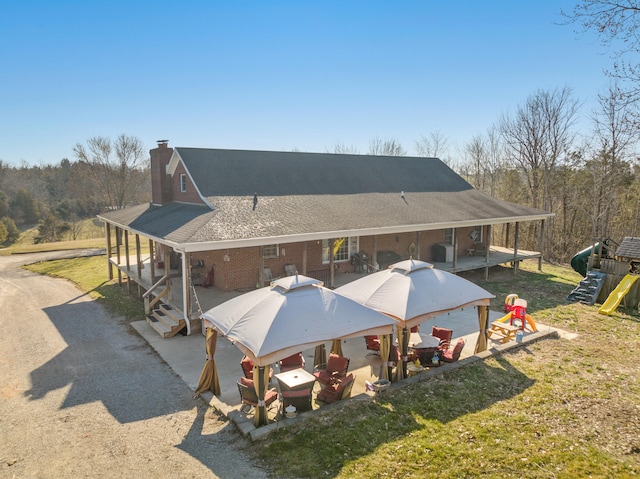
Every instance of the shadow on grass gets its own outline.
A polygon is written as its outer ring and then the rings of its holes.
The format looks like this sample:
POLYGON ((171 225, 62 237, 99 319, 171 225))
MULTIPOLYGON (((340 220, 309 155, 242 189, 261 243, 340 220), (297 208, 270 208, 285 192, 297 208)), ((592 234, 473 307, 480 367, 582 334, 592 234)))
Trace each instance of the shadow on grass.
POLYGON ((351 401, 339 410, 322 414, 305 421, 304 425, 275 433, 264 446, 257 445, 259 457, 274 464, 276 471, 303 477, 314 477, 320 470, 334 476, 348 463, 373 453, 380 447, 410 435, 417 441, 422 437, 441 437, 446 424, 458 418, 484 410, 495 404, 521 394, 536 382, 515 368, 504 356, 494 356, 497 366, 490 365, 483 361, 472 364, 413 385, 380 394, 371 402, 351 401))

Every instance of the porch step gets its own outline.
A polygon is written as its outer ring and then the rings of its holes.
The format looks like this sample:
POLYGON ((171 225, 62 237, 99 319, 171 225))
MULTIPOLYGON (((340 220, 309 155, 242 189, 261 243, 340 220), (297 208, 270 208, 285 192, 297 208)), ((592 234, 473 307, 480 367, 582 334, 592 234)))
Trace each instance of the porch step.
POLYGON ((168 305, 163 303, 159 303, 157 308, 152 311, 151 315, 147 316, 146 321, 164 338, 169 338, 174 336, 187 326, 184 319, 180 318, 176 312, 168 305))

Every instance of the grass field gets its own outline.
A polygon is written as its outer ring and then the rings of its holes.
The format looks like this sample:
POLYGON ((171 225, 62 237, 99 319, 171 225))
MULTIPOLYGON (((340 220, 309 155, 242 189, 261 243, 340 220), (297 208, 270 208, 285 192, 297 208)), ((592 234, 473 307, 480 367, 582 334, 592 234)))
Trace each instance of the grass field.
POLYGON ((45 251, 53 251, 90 248, 105 248, 104 228, 100 222, 96 219, 88 219, 82 221, 78 229, 78 239, 74 240, 61 241, 53 243, 34 244, 34 239, 37 235, 37 227, 30 227, 21 232, 19 239, 16 243, 6 248, 0 250, 0 255, 36 252, 45 251))
MULTIPOLYGON (((524 262, 517 277, 507 268, 492 268, 487 282, 481 272, 464 275, 496 295, 491 309, 500 310, 506 294, 515 293, 529 302, 528 312, 540 323, 551 325, 577 335, 574 339, 546 339, 434 378, 379 395, 374 402, 351 401, 322 409, 320 413, 253 444, 249 450, 277 478, 447 478, 451 477, 514 478, 627 478, 640 476, 640 389, 638 360, 640 349, 640 317, 637 311, 620 309, 612 316, 599 315, 596 306, 566 303, 565 298, 581 278, 568 267, 545 265, 543 273, 536 271, 537 262, 524 262)), ((40 272, 71 279, 118 314, 133 318, 142 318, 142 303, 127 297, 119 287, 104 282, 104 256, 43 263, 29 267, 40 272)))
POLYGON ((125 290, 120 287, 115 280, 110 282, 106 281, 107 270, 106 263, 106 255, 95 256, 51 261, 36 263, 25 266, 26 269, 42 274, 46 274, 55 277, 64 278, 73 282, 110 310, 114 315, 122 317, 126 322, 144 319, 144 307, 142 301, 134 297, 127 295, 125 290))

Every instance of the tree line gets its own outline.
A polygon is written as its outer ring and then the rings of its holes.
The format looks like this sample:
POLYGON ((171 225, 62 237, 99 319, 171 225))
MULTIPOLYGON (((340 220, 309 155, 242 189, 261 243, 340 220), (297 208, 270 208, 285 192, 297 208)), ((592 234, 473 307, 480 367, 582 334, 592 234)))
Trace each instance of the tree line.
POLYGON ((21 228, 37 226, 37 234, 34 239, 35 243, 60 241, 65 239, 74 240, 80 237, 83 221, 109 209, 119 209, 130 205, 142 203, 150 199, 149 159, 142 142, 139 138, 122 134, 114 140, 103 137, 92 137, 84 144, 78 143, 74 148, 74 162, 65 157, 56 165, 11 167, 0 160, 0 244, 9 245, 18 239, 21 228))

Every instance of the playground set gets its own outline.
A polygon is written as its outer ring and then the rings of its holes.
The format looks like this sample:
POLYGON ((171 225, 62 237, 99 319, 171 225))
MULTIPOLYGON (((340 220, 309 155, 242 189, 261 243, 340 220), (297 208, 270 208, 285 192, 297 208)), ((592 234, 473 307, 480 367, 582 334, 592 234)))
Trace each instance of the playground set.
POLYGON ((509 294, 505 300, 504 307, 505 315, 493 322, 491 328, 488 332, 489 338, 499 340, 502 344, 514 338, 519 343, 525 330, 532 332, 537 332, 537 327, 535 321, 527 312, 527 301, 521 298, 516 294, 509 294))
POLYGON ((598 311, 602 314, 609 315, 613 314, 620 304, 637 306, 640 311, 640 290, 637 282, 640 272, 640 238, 626 237, 619 245, 610 239, 599 242, 579 252, 572 258, 571 263, 572 268, 584 277, 573 291, 567 296, 567 300, 574 302, 578 301, 587 305, 594 305, 600 297, 601 305, 598 311))

